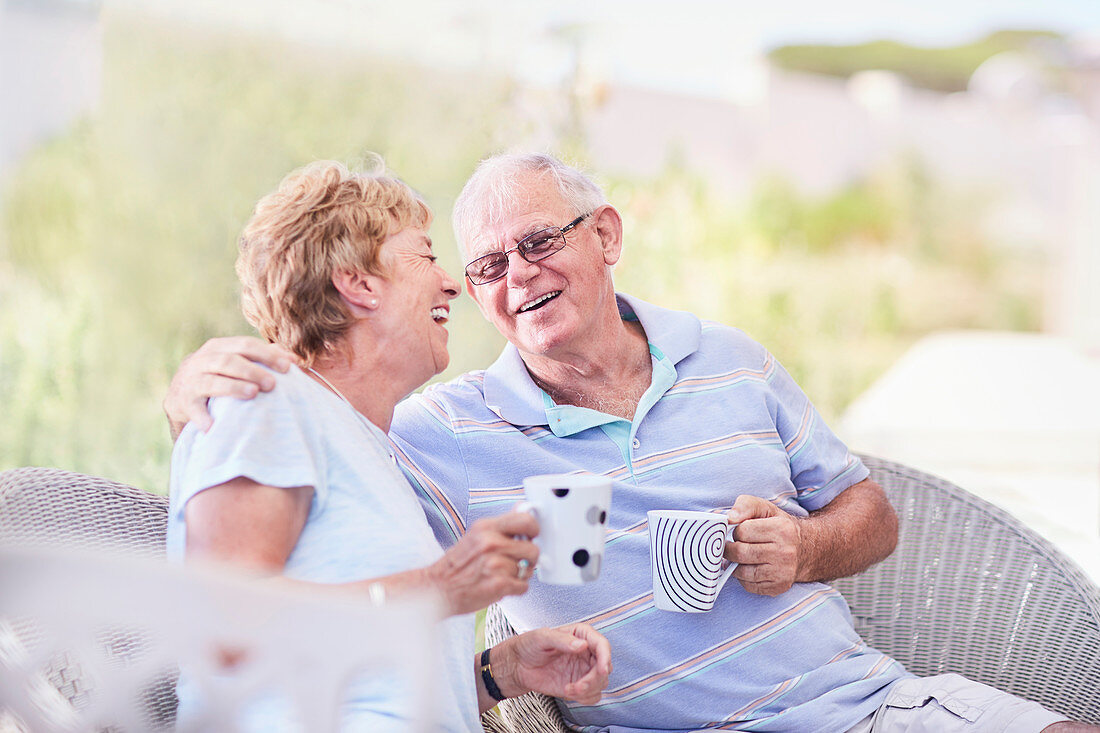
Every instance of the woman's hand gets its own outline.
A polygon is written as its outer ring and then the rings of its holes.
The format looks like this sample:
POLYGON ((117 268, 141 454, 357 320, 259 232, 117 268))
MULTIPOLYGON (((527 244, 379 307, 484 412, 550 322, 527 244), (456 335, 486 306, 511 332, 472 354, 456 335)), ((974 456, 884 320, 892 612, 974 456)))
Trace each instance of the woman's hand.
MULTIPOLYGON (((490 662, 494 679, 505 697, 514 697, 533 691, 589 705, 596 704, 607 685, 612 668, 609 641, 589 624, 572 624, 555 628, 543 628, 515 636, 492 648, 490 652, 490 662)), ((479 700, 486 710, 496 704, 484 691, 479 671, 477 682, 479 689, 479 700)))
POLYGON ((534 568, 538 558, 538 548, 529 540, 520 537, 535 537, 539 532, 538 522, 529 513, 513 512, 501 516, 480 520, 471 525, 464 536, 435 563, 426 569, 429 582, 442 592, 451 614, 469 613, 482 609, 508 595, 520 595, 528 589, 529 568, 534 568))
POLYGON ((254 337, 228 337, 211 339, 183 361, 171 382, 163 404, 174 440, 187 423, 194 421, 204 432, 212 423, 207 407, 208 398, 218 396, 231 396, 241 399, 251 399, 260 391, 269 391, 275 387, 275 378, 259 364, 265 365, 284 374, 298 359, 282 347, 254 337))

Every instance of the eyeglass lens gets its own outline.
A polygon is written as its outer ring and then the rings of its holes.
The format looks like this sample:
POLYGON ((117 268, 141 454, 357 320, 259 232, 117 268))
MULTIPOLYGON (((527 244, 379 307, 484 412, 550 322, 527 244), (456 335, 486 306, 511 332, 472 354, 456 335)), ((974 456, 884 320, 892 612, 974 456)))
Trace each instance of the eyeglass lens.
MULTIPOLYGON (((547 257, 565 246, 565 239, 561 229, 555 227, 536 232, 523 239, 514 248, 527 262, 536 262, 547 257)), ((477 259, 467 267, 467 273, 475 284, 482 284, 503 277, 508 268, 508 254, 504 252, 494 252, 477 259)))

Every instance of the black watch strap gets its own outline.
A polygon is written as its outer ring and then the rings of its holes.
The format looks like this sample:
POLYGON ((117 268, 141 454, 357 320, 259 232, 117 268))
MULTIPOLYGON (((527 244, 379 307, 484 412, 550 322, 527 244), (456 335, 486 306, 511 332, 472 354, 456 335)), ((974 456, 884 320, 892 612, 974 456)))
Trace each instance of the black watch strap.
POLYGON ((495 700, 499 702, 506 698, 501 692, 493 676, 490 661, 490 649, 486 648, 482 653, 480 659, 480 670, 482 680, 489 695, 495 700))

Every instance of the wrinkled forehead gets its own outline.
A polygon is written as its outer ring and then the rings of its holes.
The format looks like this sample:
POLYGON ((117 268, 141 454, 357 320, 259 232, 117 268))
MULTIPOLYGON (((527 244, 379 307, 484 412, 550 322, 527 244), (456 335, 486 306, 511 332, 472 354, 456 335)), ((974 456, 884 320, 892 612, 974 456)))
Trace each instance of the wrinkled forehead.
POLYGON ((460 246, 465 248, 464 257, 469 260, 486 253, 511 248, 515 243, 538 230, 567 223, 562 217, 568 217, 569 209, 556 185, 544 176, 525 174, 517 177, 480 200, 480 205, 466 223, 460 246))

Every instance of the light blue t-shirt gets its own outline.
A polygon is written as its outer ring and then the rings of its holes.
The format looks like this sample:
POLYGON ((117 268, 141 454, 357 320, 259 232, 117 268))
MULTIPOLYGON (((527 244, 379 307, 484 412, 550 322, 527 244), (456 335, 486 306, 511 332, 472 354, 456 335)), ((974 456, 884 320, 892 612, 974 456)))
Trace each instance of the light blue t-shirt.
POLYGON ((844 731, 879 707, 890 685, 908 674, 894 661, 865 644, 854 631, 846 601, 826 583, 800 583, 775 598, 748 593, 736 582, 727 583, 711 612, 688 614, 657 610, 653 605, 647 510, 672 509, 725 512, 741 493, 763 497, 795 516, 806 516, 869 475, 866 469, 827 428, 808 399, 770 353, 740 331, 619 294, 619 306, 624 319, 641 321, 649 343, 653 367, 651 384, 631 421, 576 406, 557 405, 532 381, 516 349, 510 344, 491 368, 436 386, 398 406, 390 432, 400 462, 417 488, 437 537, 445 544, 455 541, 474 520, 508 511, 521 497, 524 476, 549 473, 591 473, 615 479, 600 580, 583 586, 550 586, 533 579, 528 593, 501 602, 516 631, 586 620, 609 638, 614 666, 608 687, 596 705, 568 705, 565 718, 586 730, 637 733, 659 730, 844 731))
MULTIPOLYGON (((306 524, 285 566, 285 576, 320 583, 346 583, 427 566, 443 553, 410 486, 396 466, 385 434, 344 401, 294 366, 286 375, 275 373, 277 387, 246 402, 226 397, 210 400, 213 427, 205 434, 190 424, 181 434, 173 452, 167 546, 169 557, 182 561, 186 542, 185 505, 197 493, 241 476, 275 487, 311 486, 315 490, 306 524)), ((473 672, 474 632, 473 616, 468 614, 443 621, 444 685, 437 691, 442 730, 481 731, 473 672)), ((345 709, 343 731, 404 731, 408 726, 401 709, 403 693, 390 687, 383 693, 379 681, 359 680, 345 709)), ((250 712, 249 729, 286 729, 283 709, 273 702, 250 712)), ((200 704, 184 677, 179 687, 183 719, 200 704)))

